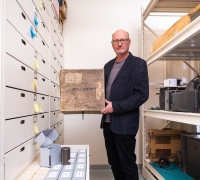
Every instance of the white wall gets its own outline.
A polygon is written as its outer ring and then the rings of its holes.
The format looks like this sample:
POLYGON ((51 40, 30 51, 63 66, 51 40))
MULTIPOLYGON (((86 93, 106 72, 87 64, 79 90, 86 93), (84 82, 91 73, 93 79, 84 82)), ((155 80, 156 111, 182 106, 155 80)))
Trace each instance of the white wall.
MULTIPOLYGON (((74 69, 103 68, 105 63, 115 57, 115 54, 111 46, 111 34, 118 29, 124 29, 129 32, 132 43, 130 47, 130 52, 136 56, 142 57, 141 34, 141 7, 144 7, 148 4, 149 0, 142 0, 138 1, 134 0, 117 0, 113 1, 103 0, 67 0, 68 5, 67 12, 67 19, 64 25, 64 35, 65 39, 64 48, 64 57, 65 59, 64 68, 74 69)), ((96 165, 107 164, 107 160, 102 131, 99 127, 100 125, 101 115, 96 114, 84 115, 84 120, 82 120, 82 115, 65 115, 65 131, 64 138, 65 144, 90 144, 90 165, 96 165)), ((174 21, 170 21, 169 23, 160 19, 151 19, 147 21, 150 27, 155 28, 160 31, 166 30, 174 21)), ((141 130, 138 133, 137 138, 136 153, 138 158, 136 163, 142 164, 142 137, 141 130)), ((149 42, 152 42, 152 34, 149 39, 149 42)), ((149 46, 149 48, 147 52, 151 51, 149 46)))

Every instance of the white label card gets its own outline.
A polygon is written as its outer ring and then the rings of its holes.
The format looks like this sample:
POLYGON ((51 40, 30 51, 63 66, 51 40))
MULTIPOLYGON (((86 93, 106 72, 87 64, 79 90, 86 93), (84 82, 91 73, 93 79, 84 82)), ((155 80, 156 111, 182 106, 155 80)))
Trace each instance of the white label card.
POLYGON ((75 177, 84 177, 84 171, 78 171, 75 173, 75 177))
POLYGON ((62 178, 67 177, 71 177, 71 172, 63 172, 61 176, 61 178, 64 177, 62 178))
POLYGON ((56 178, 58 174, 58 172, 50 172, 48 176, 48 177, 52 178, 56 178))

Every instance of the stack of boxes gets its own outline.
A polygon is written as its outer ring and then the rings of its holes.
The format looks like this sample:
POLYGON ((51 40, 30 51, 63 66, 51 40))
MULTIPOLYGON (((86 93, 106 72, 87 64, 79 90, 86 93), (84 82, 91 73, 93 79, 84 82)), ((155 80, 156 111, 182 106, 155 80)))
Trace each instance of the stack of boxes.
POLYGON ((67 19, 67 4, 66 0, 60 0, 59 3, 59 23, 62 30, 63 30, 64 19, 67 19))
POLYGON ((87 157, 87 153, 86 149, 79 149, 78 152, 71 152, 70 155, 69 165, 56 165, 52 167, 44 180, 85 180, 86 178, 87 157))

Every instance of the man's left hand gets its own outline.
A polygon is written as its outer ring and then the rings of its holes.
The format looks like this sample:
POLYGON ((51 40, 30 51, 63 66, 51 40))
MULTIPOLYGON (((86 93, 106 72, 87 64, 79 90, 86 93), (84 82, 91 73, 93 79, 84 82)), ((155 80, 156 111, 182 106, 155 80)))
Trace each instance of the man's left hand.
POLYGON ((107 106, 103 109, 101 111, 102 114, 114 113, 113 112, 112 102, 108 101, 105 99, 105 101, 107 104, 107 106))

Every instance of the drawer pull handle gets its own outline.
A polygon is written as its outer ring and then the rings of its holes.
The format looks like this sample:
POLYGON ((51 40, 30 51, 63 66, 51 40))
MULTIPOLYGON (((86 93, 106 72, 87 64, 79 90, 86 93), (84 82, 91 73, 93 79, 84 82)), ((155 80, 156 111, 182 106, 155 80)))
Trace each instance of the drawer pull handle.
POLYGON ((45 65, 45 60, 42 59, 42 60, 45 65))
POLYGON ((44 118, 45 116, 44 115, 40 118, 44 118))
POLYGON ((62 136, 62 134, 59 135, 62 136))
POLYGON ((56 60, 55 56, 54 59, 55 60, 56 60))
POLYGON ((26 43, 22 38, 22 42, 25 46, 26 44, 26 43))
POLYGON ((45 83, 45 79, 43 78, 42 79, 45 83))
POLYGON ((25 97, 25 94, 23 93, 21 93, 21 97, 25 97))
POLYGON ((54 43, 55 48, 56 46, 56 44, 54 43))
POLYGON ((21 13, 23 18, 26 20, 26 17, 23 12, 21 13))
POLYGON ((54 73, 56 74, 55 70, 54 73))
POLYGON ((55 33, 56 33, 55 29, 54 32, 55 33))
POLYGON ((42 42, 45 47, 45 44, 43 40, 42 42))
POLYGON ((54 114, 55 116, 55 113, 54 114))
POLYGON ((23 66, 21 66, 21 69, 24 71, 27 69, 23 66))
POLYGON ((20 123, 21 124, 25 124, 25 120, 21 120, 20 123))
POLYGON ((55 102, 55 99, 54 100, 55 102))
POLYGON ((55 127, 54 128, 55 130, 55 127))
POLYGON ((40 98, 44 100, 46 98, 44 97, 40 98))
POLYGON ((22 147, 20 150, 20 152, 24 151, 25 149, 25 147, 22 147))
POLYGON ((62 123, 59 124, 62 125, 62 123))
POLYGON ((44 29, 46 27, 44 23, 45 22, 42 22, 44 29))
POLYGON ((55 85, 54 86, 55 88, 55 85))

